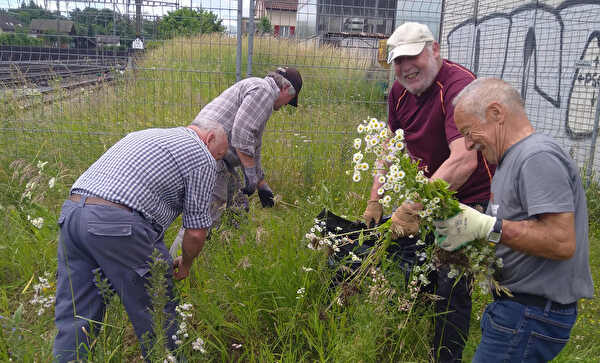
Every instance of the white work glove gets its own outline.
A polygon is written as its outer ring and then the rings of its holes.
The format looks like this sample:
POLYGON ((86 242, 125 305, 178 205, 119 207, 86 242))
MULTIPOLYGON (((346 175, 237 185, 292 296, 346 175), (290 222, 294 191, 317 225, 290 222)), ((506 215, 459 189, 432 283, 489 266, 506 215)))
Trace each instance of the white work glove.
POLYGON ((368 228, 371 228, 373 221, 375 225, 379 223, 383 215, 383 208, 381 204, 378 200, 368 200, 367 207, 363 214, 363 218, 368 228))
POLYGON ((492 230, 496 221, 495 217, 489 216, 461 203, 460 205, 461 211, 455 216, 442 221, 433 221, 436 228, 435 235, 435 242, 441 248, 448 251, 455 251, 467 244, 475 240, 484 238, 487 239, 489 234, 492 230))

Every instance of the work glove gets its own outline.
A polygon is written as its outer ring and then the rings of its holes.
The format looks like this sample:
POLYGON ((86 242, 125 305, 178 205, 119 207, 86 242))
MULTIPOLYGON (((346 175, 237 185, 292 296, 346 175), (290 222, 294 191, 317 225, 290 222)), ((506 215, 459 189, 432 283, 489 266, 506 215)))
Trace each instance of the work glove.
POLYGON ((265 182, 258 186, 258 194, 263 208, 268 207, 270 207, 269 208, 274 206, 274 195, 272 191, 266 182, 265 182))
POLYGON ((435 235, 435 243, 441 248, 448 251, 455 251, 467 244, 478 239, 487 238, 489 234, 492 230, 497 218, 478 212, 477 210, 460 203, 461 212, 453 217, 442 221, 433 221, 436 228, 435 235))
POLYGON ((414 203, 406 201, 398 208, 394 212, 391 218, 391 224, 390 229, 392 233, 392 238, 396 239, 397 238, 415 235, 419 232, 420 217, 418 213, 424 207, 419 203, 414 203))
POLYGON ((367 203, 367 207, 363 214, 363 218, 368 227, 371 229, 372 223, 377 224, 379 223, 383 215, 383 208, 381 204, 378 200, 369 200, 367 203))
POLYGON ((245 167, 243 170, 245 181, 245 187, 241 189, 243 193, 249 196, 253 194, 256 189, 258 184, 260 180, 258 174, 258 169, 255 165, 254 167, 245 167))

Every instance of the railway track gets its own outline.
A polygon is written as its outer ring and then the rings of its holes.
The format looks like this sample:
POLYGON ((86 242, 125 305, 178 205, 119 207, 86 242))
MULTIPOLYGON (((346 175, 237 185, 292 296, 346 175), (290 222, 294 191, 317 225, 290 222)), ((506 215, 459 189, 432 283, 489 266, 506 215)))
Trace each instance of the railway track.
POLYGON ((0 87, 13 88, 25 86, 29 87, 33 86, 42 87, 47 86, 55 80, 67 81, 82 80, 88 80, 100 75, 104 78, 112 71, 125 69, 131 52, 125 51, 105 51, 93 49, 63 48, 25 47, 0 46, 0 87))
POLYGON ((112 65, 96 65, 92 64, 88 65, 78 64, 50 63, 11 62, 7 64, 0 63, 0 86, 11 88, 27 85, 46 86, 54 80, 65 80, 73 78, 89 78, 93 76, 101 76, 115 70, 121 70, 125 68, 125 65, 118 64, 112 65))

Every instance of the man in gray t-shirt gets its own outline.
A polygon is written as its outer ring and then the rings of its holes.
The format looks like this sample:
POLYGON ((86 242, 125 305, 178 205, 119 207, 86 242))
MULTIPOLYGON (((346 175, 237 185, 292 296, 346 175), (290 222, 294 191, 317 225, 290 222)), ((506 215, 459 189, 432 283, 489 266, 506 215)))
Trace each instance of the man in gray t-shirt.
POLYGON ((593 297, 593 285, 589 264, 588 218, 585 195, 576 165, 568 155, 549 137, 536 133, 526 115, 522 100, 515 89, 502 80, 481 78, 471 83, 455 99, 455 121, 458 129, 464 135, 466 148, 480 150, 488 161, 498 165, 492 182, 490 203, 486 215, 461 204, 461 213, 447 220, 436 222, 436 243, 442 248, 453 251, 474 240, 485 239, 497 245, 496 254, 503 259, 504 266, 499 277, 499 282, 510 290, 512 296, 496 294, 494 302, 487 306, 481 322, 482 338, 474 357, 473 362, 518 361, 549 361, 557 355, 569 339, 571 329, 576 320, 578 299, 593 297))
POLYGON ((513 293, 533 293, 562 304, 572 303, 583 297, 592 297, 593 289, 589 264, 588 218, 585 194, 576 165, 558 145, 555 141, 544 135, 535 133, 528 136, 509 147, 503 155, 492 183, 493 200, 488 208, 487 214, 507 221, 521 221, 550 213, 574 213, 576 243, 574 252, 571 258, 564 260, 549 259, 518 251, 502 243, 498 244, 496 253, 503 261, 503 268, 499 282, 513 293))

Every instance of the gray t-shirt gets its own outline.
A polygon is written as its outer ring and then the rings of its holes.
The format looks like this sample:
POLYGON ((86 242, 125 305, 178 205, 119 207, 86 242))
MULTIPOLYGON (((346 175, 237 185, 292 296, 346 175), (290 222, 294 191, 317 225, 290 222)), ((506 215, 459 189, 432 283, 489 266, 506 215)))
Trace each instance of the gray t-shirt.
POLYGON ((507 220, 516 221, 537 218, 539 214, 571 212, 575 212, 576 248, 574 255, 568 260, 558 261, 529 255, 512 249, 502 244, 497 245, 496 255, 503 259, 504 266, 501 273, 500 283, 512 292, 535 294, 563 304, 574 302, 581 298, 591 298, 593 294, 593 284, 590 271, 589 258, 588 218, 586 200, 578 169, 570 157, 550 137, 535 133, 508 148, 497 168, 491 186, 492 195, 487 214, 507 220))

